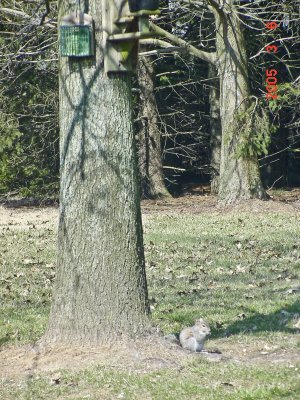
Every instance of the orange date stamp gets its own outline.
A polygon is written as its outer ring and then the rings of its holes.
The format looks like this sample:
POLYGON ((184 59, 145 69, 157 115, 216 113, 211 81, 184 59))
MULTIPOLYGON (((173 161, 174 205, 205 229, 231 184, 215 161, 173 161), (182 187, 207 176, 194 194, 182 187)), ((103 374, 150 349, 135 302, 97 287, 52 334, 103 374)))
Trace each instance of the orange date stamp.
MULTIPOLYGON (((266 94, 266 98, 269 100, 274 100, 278 98, 278 89, 277 82, 278 84, 278 79, 277 77, 278 73, 277 69, 273 68, 271 69, 266 69, 265 74, 266 94)), ((267 53, 272 54, 270 53, 276 54, 278 51, 278 46, 271 44, 268 45, 264 47, 267 53)), ((275 30, 278 26, 277 22, 273 21, 271 22, 266 23, 266 29, 271 30, 275 30)))

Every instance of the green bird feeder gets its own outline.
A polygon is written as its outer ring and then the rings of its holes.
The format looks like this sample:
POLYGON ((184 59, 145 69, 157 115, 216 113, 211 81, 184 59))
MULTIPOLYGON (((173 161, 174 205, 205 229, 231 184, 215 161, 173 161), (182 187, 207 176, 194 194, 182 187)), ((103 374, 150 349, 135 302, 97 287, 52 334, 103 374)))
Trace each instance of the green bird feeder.
POLYGON ((60 55, 64 57, 87 57, 94 56, 94 34, 93 21, 92 17, 86 14, 82 13, 72 13, 62 18, 60 29, 60 55))

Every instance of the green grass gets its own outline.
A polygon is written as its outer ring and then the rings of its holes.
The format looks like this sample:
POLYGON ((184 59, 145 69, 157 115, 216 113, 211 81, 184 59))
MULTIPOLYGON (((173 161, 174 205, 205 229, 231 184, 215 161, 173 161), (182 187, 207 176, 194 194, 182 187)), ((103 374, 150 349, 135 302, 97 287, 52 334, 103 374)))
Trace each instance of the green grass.
POLYGON ((286 311, 292 314, 300 311, 299 292, 293 290, 299 288, 300 256, 300 237, 299 216, 269 214, 265 216, 261 215, 242 214, 236 215, 231 213, 226 215, 202 215, 171 218, 167 216, 153 217, 147 227, 148 233, 145 238, 148 266, 148 276, 150 284, 150 294, 156 301, 153 317, 168 331, 179 330, 183 325, 191 323, 198 313, 213 324, 224 325, 213 332, 213 336, 222 336, 225 332, 229 334, 255 330, 256 333, 277 332, 294 333, 289 320, 284 322, 280 311, 286 311))
POLYGON ((104 370, 98 367, 86 370, 79 374, 61 373, 61 382, 57 385, 50 384, 50 378, 36 377, 30 381, 24 382, 13 388, 11 382, 3 385, 2 398, 8 400, 17 398, 21 400, 42 399, 76 399, 81 400, 85 398, 94 399, 117 399, 138 400, 142 399, 165 400, 183 399, 236 400, 254 400, 297 399, 300 392, 300 387, 296 380, 296 372, 291 369, 275 366, 267 368, 256 367, 251 369, 247 367, 233 364, 215 366, 217 365, 202 360, 193 363, 179 371, 169 370, 163 370, 146 374, 140 374, 132 372, 117 372, 104 370))
POLYGON ((0 234, 0 260, 1 264, 0 273, 0 304, 1 308, 0 325, 0 344, 9 343, 26 343, 31 342, 39 338, 44 331, 50 304, 52 288, 54 278, 55 260, 55 250, 56 236, 53 230, 46 229, 40 230, 34 229, 21 232, 10 230, 3 230, 0 234))
MULTIPOLYGON (((300 215, 287 213, 277 214, 230 213, 222 215, 217 213, 178 216, 158 215, 147 216, 145 231, 145 245, 149 294, 151 301, 153 323, 160 326, 164 333, 177 332, 196 318, 202 316, 211 324, 212 337, 207 343, 207 348, 219 348, 224 355, 243 354, 245 361, 239 363, 231 361, 211 362, 201 358, 188 362, 179 369, 166 368, 155 372, 142 373, 133 371, 125 372, 101 367, 91 368, 79 373, 62 372, 61 384, 52 385, 48 376, 36 376, 26 381, 3 381, 0 391, 0 398, 7 399, 126 399, 155 399, 159 400, 176 399, 226 400, 295 399, 300 398, 299 377, 299 366, 291 359, 279 364, 246 360, 246 354, 259 354, 264 350, 294 354, 300 351, 299 331, 294 326, 300 312, 299 295, 300 247, 300 215)), ((56 236, 52 229, 33 229, 20 232, 4 229, 0 235, 1 273, 0 280, 0 345, 31 343, 43 334, 49 310, 54 273, 56 236)))

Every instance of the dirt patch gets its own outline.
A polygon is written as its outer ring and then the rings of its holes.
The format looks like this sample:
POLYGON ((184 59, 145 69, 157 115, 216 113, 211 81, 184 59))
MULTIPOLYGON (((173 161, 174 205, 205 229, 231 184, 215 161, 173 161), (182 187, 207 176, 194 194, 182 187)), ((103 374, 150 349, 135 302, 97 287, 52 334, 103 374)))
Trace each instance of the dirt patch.
POLYGON ((111 368, 118 371, 143 373, 168 368, 180 370, 185 367, 187 362, 199 357, 212 362, 227 362, 259 364, 284 364, 288 365, 300 363, 300 354, 291 350, 282 350, 258 351, 249 347, 245 353, 243 346, 235 344, 231 348, 225 345, 222 350, 222 340, 218 350, 206 350, 201 353, 191 353, 175 344, 169 343, 161 337, 150 337, 145 339, 132 342, 122 343, 96 347, 74 347, 68 346, 48 348, 42 348, 30 345, 14 347, 10 346, 2 349, 0 353, 0 378, 5 379, 27 379, 40 374, 50 375, 60 369, 66 369, 72 371, 78 371, 96 365, 106 368, 111 368))
POLYGON ((58 207, 36 207, 8 208, 4 206, 0 206, 0 230, 13 230, 26 231, 31 229, 34 227, 38 229, 43 228, 48 228, 52 229, 57 226, 58 220, 58 207))
POLYGON ((272 199, 267 201, 253 200, 242 201, 234 205, 227 206, 225 207, 218 205, 216 196, 187 196, 183 198, 177 198, 165 201, 146 200, 142 202, 142 211, 144 215, 153 214, 167 214, 174 215, 187 214, 210 213, 221 214, 233 212, 249 212, 258 214, 261 213, 284 213, 288 212, 291 213, 300 212, 300 201, 294 201, 288 202, 272 199))
MULTIPOLYGON (((210 213, 219 214, 239 212, 249 212, 257 214, 264 213, 296 213, 300 212, 300 200, 289 202, 274 200, 265 201, 251 200, 237 204, 226 208, 218 207, 216 197, 212 196, 198 196, 194 195, 180 198, 176 198, 166 201, 162 201, 146 200, 142 201, 142 205, 143 223, 147 221, 149 215, 161 214, 178 215, 205 213, 210 213)), ((28 231, 33 228, 40 229, 57 229, 58 219, 58 207, 32 207, 8 208, 5 206, 0 206, 0 230, 7 230, 28 231)))
MULTIPOLYGON (((176 214, 215 213, 217 214, 231 212, 275 213, 289 212, 291 213, 300 212, 300 188, 296 188, 288 191, 276 192, 269 191, 270 201, 248 200, 225 208, 218 206, 217 197, 207 194, 196 194, 192 191, 188 194, 184 196, 165 200, 143 200, 141 203, 144 222, 147 218, 147 215, 160 213, 165 214, 176 214)), ((45 227, 50 228, 57 227, 58 219, 58 206, 24 207, 23 203, 10 201, 0 206, 0 229, 6 229, 29 230, 33 225, 37 228, 45 227), (21 208, 18 204, 22 204, 21 208)))
POLYGON ((5 379, 14 378, 27 378, 43 372, 46 373, 55 371, 59 369, 66 369, 75 371, 86 368, 95 364, 115 369, 121 371, 126 371, 130 370, 143 373, 149 371, 164 368, 179 368, 182 361, 191 355, 180 347, 169 343, 162 338, 156 337, 150 337, 142 340, 138 340, 125 343, 116 343, 109 345, 94 347, 75 347, 67 346, 47 348, 42 348, 37 345, 34 346, 30 345, 14 347, 13 346, 4 347, 0 353, 0 376, 5 379))
POLYGON ((179 214, 211 213, 213 212, 218 214, 232 212, 242 212, 265 213, 300 212, 300 187, 289 191, 281 192, 278 195, 277 192, 269 191, 270 198, 268 201, 252 200, 242 201, 234 205, 225 207, 218 205, 217 197, 209 194, 200 195, 190 194, 181 197, 165 200, 146 200, 142 201, 142 213, 147 214, 163 213, 170 214, 179 214))

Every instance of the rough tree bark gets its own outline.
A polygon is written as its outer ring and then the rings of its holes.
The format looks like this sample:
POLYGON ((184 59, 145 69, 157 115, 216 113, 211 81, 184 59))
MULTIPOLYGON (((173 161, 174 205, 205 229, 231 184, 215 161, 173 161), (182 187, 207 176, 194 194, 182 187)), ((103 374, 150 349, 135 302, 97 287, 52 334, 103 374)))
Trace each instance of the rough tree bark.
POLYGON ((158 128, 158 114, 154 91, 154 70, 151 59, 148 57, 140 56, 138 66, 138 81, 139 85, 141 102, 139 112, 140 129, 139 136, 139 167, 141 179, 142 197, 155 199, 172 197, 165 186, 163 171, 161 145, 161 134, 158 128))
POLYGON ((219 186, 219 178, 220 168, 221 152, 222 130, 221 122, 220 117, 220 106, 219 102, 220 98, 219 81, 217 74, 217 69, 214 64, 210 63, 208 67, 208 76, 210 80, 209 102, 210 104, 210 119, 211 137, 210 141, 211 147, 211 192, 214 194, 218 194, 219 186))
POLYGON ((220 82, 220 112, 222 127, 222 139, 220 173, 220 180, 218 196, 221 203, 228 204, 241 200, 253 198, 266 199, 266 194, 261 181, 258 161, 256 156, 248 157, 243 156, 239 157, 237 155, 242 132, 237 128, 236 121, 236 112, 247 112, 247 103, 246 99, 250 97, 250 92, 248 80, 247 58, 241 25, 235 9, 233 0, 224 0, 222 9, 212 8, 215 16, 216 24, 216 45, 217 59, 216 63, 218 70, 220 82))
MULTIPOLYGON (((92 61, 60 59, 60 124, 61 178, 60 213, 58 235, 58 254, 56 282, 48 328, 44 338, 44 342, 54 342, 84 344, 97 344, 145 332, 149 329, 147 290, 144 261, 139 186, 137 179, 137 163, 132 123, 131 80, 126 74, 119 74, 109 77, 103 72, 103 57, 101 49, 101 1, 89 0, 89 9, 84 9, 95 19, 96 37, 96 58, 92 61)), ((71 1, 60 1, 60 16, 71 11, 71 1)))

